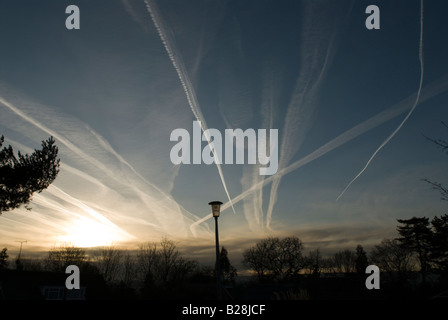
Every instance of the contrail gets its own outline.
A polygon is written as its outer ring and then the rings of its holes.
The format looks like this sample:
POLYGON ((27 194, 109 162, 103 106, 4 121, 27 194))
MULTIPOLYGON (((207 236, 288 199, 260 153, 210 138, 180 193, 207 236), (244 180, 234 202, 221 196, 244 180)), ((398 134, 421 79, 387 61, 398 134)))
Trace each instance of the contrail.
POLYGON ((419 47, 420 73, 420 80, 419 87, 416 99, 411 109, 403 120, 400 124, 392 133, 378 148, 373 154, 367 162, 363 169, 354 177, 342 192, 337 198, 336 201, 338 201, 348 189, 354 181, 356 181, 364 172, 370 164, 379 151, 391 140, 402 127, 414 111, 418 104, 422 87, 423 81, 424 68, 423 53, 423 0, 421 0, 420 16, 420 40, 419 47))
MULTIPOLYGON (((105 164, 93 157, 64 137, 65 136, 53 130, 27 114, 18 108, 13 104, 7 101, 2 97, 0 95, 0 103, 9 109, 23 119, 41 130, 54 137, 70 150, 93 165, 105 172, 110 177, 116 181, 122 182, 122 180, 114 174, 114 172, 107 168, 105 164)), ((152 184, 143 177, 122 157, 102 138, 99 135, 89 128, 86 129, 97 139, 102 147, 113 155, 124 165, 128 167, 131 171, 133 173, 145 183, 156 189, 157 191, 162 192, 159 188, 152 184)))
MULTIPOLYGON (((135 170, 133 166, 124 159, 121 155, 116 152, 108 142, 89 127, 85 126, 83 132, 88 134, 93 137, 101 149, 105 151, 119 162, 126 171, 118 172, 112 168, 105 162, 93 156, 80 146, 70 141, 64 133, 49 127, 47 123, 37 120, 27 112, 21 110, 12 102, 7 101, 4 97, 0 96, 0 106, 5 107, 26 122, 52 136, 70 151, 84 161, 88 162, 91 167, 94 171, 103 173, 102 178, 106 177, 110 178, 121 186, 126 186, 139 197, 145 208, 150 208, 155 206, 154 200, 157 200, 160 210, 154 210, 154 212, 171 212, 179 215, 181 211, 185 212, 182 218, 175 221, 182 221, 186 218, 191 221, 186 226, 190 225, 192 221, 196 221, 199 218, 175 202, 171 195, 168 194, 147 180, 135 170), (149 196, 143 186, 151 187, 151 191, 156 192, 154 196, 149 196), (127 173, 133 174, 129 177, 137 177, 129 182, 127 173), (173 203, 177 205, 178 211, 172 209, 173 203)), ((112 192, 116 191, 93 176, 70 166, 68 163, 64 163, 64 172, 70 172, 94 184, 103 191, 112 192)), ((156 220, 157 225, 173 227, 173 221, 167 219, 172 216, 167 215, 155 214, 153 218, 156 220)), ((102 211, 106 210, 104 206, 99 206, 102 211)), ((49 189, 46 194, 53 194, 49 189)), ((114 215, 116 210, 112 210, 114 215)), ((35 200, 40 199, 37 196, 35 200)), ((88 205, 93 208, 92 204, 88 205)), ((181 231, 177 230, 177 234, 181 231)))
MULTIPOLYGON (((145 4, 161 40, 177 74, 185 93, 189 105, 195 117, 201 124, 201 128, 203 132, 208 129, 201 111, 192 85, 181 57, 177 52, 175 47, 169 39, 168 33, 165 30, 162 19, 160 18, 157 6, 153 0, 144 0, 145 4)), ((218 158, 214 151, 213 144, 211 144, 209 137, 206 137, 208 141, 207 141, 214 156, 215 163, 217 167, 224 189, 232 207, 234 213, 236 214, 226 184, 218 158)))
POLYGON ((24 120, 30 123, 41 130, 54 137, 67 147, 68 149, 72 151, 76 154, 92 163, 92 164, 105 171, 108 171, 104 164, 97 160, 93 157, 91 157, 64 137, 53 130, 50 129, 38 121, 29 116, 18 108, 4 99, 0 95, 0 103, 2 104, 20 117, 24 120))
MULTIPOLYGON (((269 177, 261 181, 239 195, 232 199, 234 204, 238 203, 249 195, 259 190, 269 183, 271 183, 277 175, 283 176, 319 158, 329 152, 339 147, 365 133, 405 112, 409 109, 410 102, 415 99, 413 94, 398 103, 342 133, 306 156, 296 161, 287 167, 279 170, 276 174, 269 177)), ((421 102, 428 100, 448 90, 448 79, 443 79, 443 81, 438 81, 429 85, 423 93, 421 98, 421 102)), ((195 227, 213 216, 210 214, 193 223, 190 227, 191 232, 195 235, 195 227)), ((231 204, 225 203, 221 208, 222 211, 226 210, 231 204)))
MULTIPOLYGON (((331 33, 329 39, 325 36, 328 32, 326 27, 320 25, 316 32, 321 40, 316 42, 314 38, 305 33, 303 43, 303 60, 304 70, 298 78, 287 110, 283 132, 280 154, 279 169, 285 168, 301 147, 305 137, 305 133, 310 128, 314 111, 316 105, 315 101, 318 90, 325 74, 332 56, 335 39, 334 33, 331 33), (327 45, 323 53, 319 55, 315 54, 316 48, 320 48, 325 43, 327 45), (317 78, 314 80, 312 75, 317 73, 317 78)), ((274 208, 277 201, 277 193, 282 179, 282 175, 276 175, 272 183, 267 212, 266 217, 266 227, 269 228, 274 208)), ((318 9, 312 5, 306 10, 312 12, 305 16, 310 17, 315 16, 314 11, 318 9)), ((311 17, 304 21, 305 26, 311 24, 311 17)))

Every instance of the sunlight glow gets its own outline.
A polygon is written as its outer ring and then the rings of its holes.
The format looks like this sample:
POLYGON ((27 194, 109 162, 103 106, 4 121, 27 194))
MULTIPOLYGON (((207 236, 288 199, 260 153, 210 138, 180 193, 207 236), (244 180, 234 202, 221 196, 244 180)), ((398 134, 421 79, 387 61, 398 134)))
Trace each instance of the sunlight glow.
POLYGON ((113 243, 129 240, 132 238, 114 226, 106 225, 85 217, 81 217, 74 221, 72 225, 65 230, 65 235, 61 236, 58 240, 63 243, 70 243, 77 247, 92 247, 110 245, 113 243))

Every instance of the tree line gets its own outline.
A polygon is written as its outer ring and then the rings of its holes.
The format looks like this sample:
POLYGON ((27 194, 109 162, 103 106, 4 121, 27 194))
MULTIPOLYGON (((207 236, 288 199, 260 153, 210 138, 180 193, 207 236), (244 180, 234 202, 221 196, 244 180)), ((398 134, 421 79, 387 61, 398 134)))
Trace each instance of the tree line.
POLYGON ((366 267, 370 264, 377 265, 381 271, 385 272, 392 277, 401 279, 411 272, 418 271, 422 274, 422 282, 425 282, 427 273, 431 272, 446 276, 448 272, 448 214, 438 217, 434 217, 431 221, 425 217, 415 217, 408 219, 398 219, 399 225, 397 227, 398 237, 393 239, 383 239, 380 244, 374 245, 369 255, 360 244, 353 250, 346 249, 338 251, 331 256, 323 257, 318 248, 305 254, 303 244, 298 237, 288 237, 281 239, 277 237, 262 239, 243 253, 244 263, 254 271, 260 281, 272 280, 283 281, 290 281, 303 274, 318 276, 323 272, 328 273, 353 273, 364 274, 366 267))
MULTIPOLYGON (((258 241, 243 252, 242 261, 259 283, 297 283, 304 277, 318 278, 323 274, 347 275, 352 274, 365 275, 365 268, 371 264, 378 266, 382 274, 392 281, 405 282, 411 274, 421 273, 421 283, 425 283, 428 273, 436 274, 445 280, 448 273, 448 214, 434 218, 430 221, 427 217, 413 217, 409 219, 398 219, 397 237, 392 239, 384 239, 367 253, 360 243, 352 250, 348 249, 340 250, 331 255, 323 256, 319 248, 306 252, 303 243, 298 236, 283 237, 268 237, 258 241)), ((137 294, 142 298, 169 297, 186 283, 215 283, 215 266, 206 266, 180 252, 174 241, 164 238, 159 242, 149 242, 140 244, 136 252, 122 250, 115 246, 102 247, 92 252, 70 245, 52 248, 45 258, 26 261, 16 261, 16 269, 39 271, 64 272, 67 266, 73 264, 78 266, 83 274, 99 274, 110 288, 133 291, 135 281, 139 281, 141 289, 137 294)), ((227 248, 222 247, 220 254, 222 277, 225 284, 234 285, 239 272, 229 260, 227 248)), ((8 249, 4 248, 0 253, 0 270, 8 268, 8 249)))
MULTIPOLYGON (((81 275, 96 275, 101 277, 109 293, 141 298, 162 298, 175 296, 183 285, 190 283, 215 283, 215 266, 201 265, 196 259, 190 258, 180 252, 175 241, 163 237, 159 242, 146 242, 139 245, 137 250, 124 250, 114 245, 91 249, 80 248, 68 243, 49 250, 45 257, 37 259, 30 259, 18 258, 14 261, 16 270, 23 271, 64 273, 68 265, 75 265, 79 267, 81 275)), ((222 247, 220 252, 221 278, 227 284, 233 284, 238 271, 229 261, 227 248, 222 247)), ((15 267, 10 262, 7 247, 0 251, 0 271, 15 267)))

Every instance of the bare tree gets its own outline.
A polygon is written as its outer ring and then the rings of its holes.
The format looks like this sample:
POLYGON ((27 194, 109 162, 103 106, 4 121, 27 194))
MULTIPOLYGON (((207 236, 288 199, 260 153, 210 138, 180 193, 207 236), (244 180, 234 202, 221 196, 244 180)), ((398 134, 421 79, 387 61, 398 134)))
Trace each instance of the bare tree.
POLYGON ((409 249, 404 247, 395 239, 383 239, 379 245, 375 245, 371 252, 370 257, 371 262, 379 267, 382 271, 386 272, 390 275, 397 273, 399 277, 403 277, 406 273, 415 269, 415 261, 413 258, 413 252, 409 249))
POLYGON ((129 287, 131 286, 133 280, 135 280, 135 275, 137 267, 136 266, 136 259, 128 252, 126 252, 123 257, 122 272, 122 280, 124 284, 125 285, 129 287))
POLYGON ((253 269, 257 274, 259 280, 262 281, 269 279, 276 278, 279 272, 279 253, 278 251, 280 239, 279 238, 269 237, 270 238, 263 239, 257 242, 255 246, 250 248, 243 252, 244 262, 247 266, 253 269))
POLYGON ((342 250, 334 254, 333 259, 335 270, 336 272, 347 273, 351 273, 356 271, 356 257, 355 253, 348 249, 344 250, 342 250))
POLYGON ((155 243, 146 243, 140 246, 139 252, 137 256, 139 268, 142 273, 144 281, 153 285, 160 287, 166 287, 176 283, 182 282, 197 266, 197 262, 193 260, 183 257, 181 253, 177 249, 176 245, 173 241, 163 238, 159 244, 155 243))
POLYGON ((300 271, 304 268, 305 264, 304 259, 302 255, 303 245, 302 241, 297 237, 285 237, 280 243, 280 259, 283 265, 281 269, 282 270, 281 277, 283 280, 287 280, 291 278, 297 277, 300 271))
MULTIPOLYGON (((428 179, 424 179, 422 180, 432 185, 432 188, 439 191, 441 196, 441 200, 448 201, 448 188, 444 186, 440 183, 431 181, 428 179)), ((448 141, 440 139, 434 139, 424 136, 429 140, 433 142, 433 143, 444 151, 448 154, 448 141)), ((442 122, 443 126, 448 129, 448 125, 446 123, 442 122)))
POLYGON ((84 249, 83 249, 67 243, 61 246, 53 248, 49 251, 47 259, 44 261, 45 267, 47 270, 55 272, 65 272, 66 267, 69 265, 75 265, 81 268, 88 262, 88 258, 84 249))
POLYGON ((123 251, 112 245, 110 246, 105 246, 100 248, 97 252, 95 261, 98 267, 100 273, 103 277, 106 283, 110 284, 116 281, 119 275, 123 258, 123 251))
POLYGON ((306 274, 309 274, 315 276, 319 276, 322 271, 325 267, 325 262, 320 252, 319 248, 309 252, 305 259, 305 270, 306 274))
POLYGON ((139 273, 141 278, 143 279, 154 272, 153 267, 154 269, 155 259, 157 259, 157 243, 147 242, 139 245, 139 250, 137 256, 137 264, 139 273))
POLYGON ((196 262, 192 260, 183 257, 181 253, 177 249, 176 244, 172 241, 165 238, 160 242, 160 248, 158 251, 158 259, 155 259, 156 263, 155 267, 157 279, 160 283, 165 285, 169 283, 173 283, 177 281, 183 281, 188 274, 196 267, 196 262))
POLYGON ((245 265, 246 265, 256 272, 258 279, 263 282, 268 275, 269 270, 266 262, 265 264, 265 257, 263 247, 257 244, 255 247, 252 247, 244 251, 243 256, 243 261, 245 265))
POLYGON ((305 267, 305 260, 302 255, 303 245, 300 239, 296 237, 287 237, 282 239, 275 237, 270 237, 257 242, 255 246, 248 249, 242 254, 244 258, 243 262, 257 273, 259 280, 271 279, 280 280, 290 280, 298 276, 299 272, 305 267))

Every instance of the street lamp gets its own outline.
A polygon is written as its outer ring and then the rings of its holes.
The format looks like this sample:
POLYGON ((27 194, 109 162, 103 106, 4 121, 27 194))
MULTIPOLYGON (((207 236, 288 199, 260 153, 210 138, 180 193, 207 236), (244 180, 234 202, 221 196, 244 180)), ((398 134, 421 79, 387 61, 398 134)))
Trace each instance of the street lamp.
POLYGON ((220 207, 223 203, 219 201, 208 202, 212 209, 212 214, 215 219, 215 228, 216 250, 216 267, 217 289, 217 298, 218 300, 222 300, 222 293, 221 272, 220 259, 219 248, 219 244, 218 223, 218 218, 220 214, 220 207))

